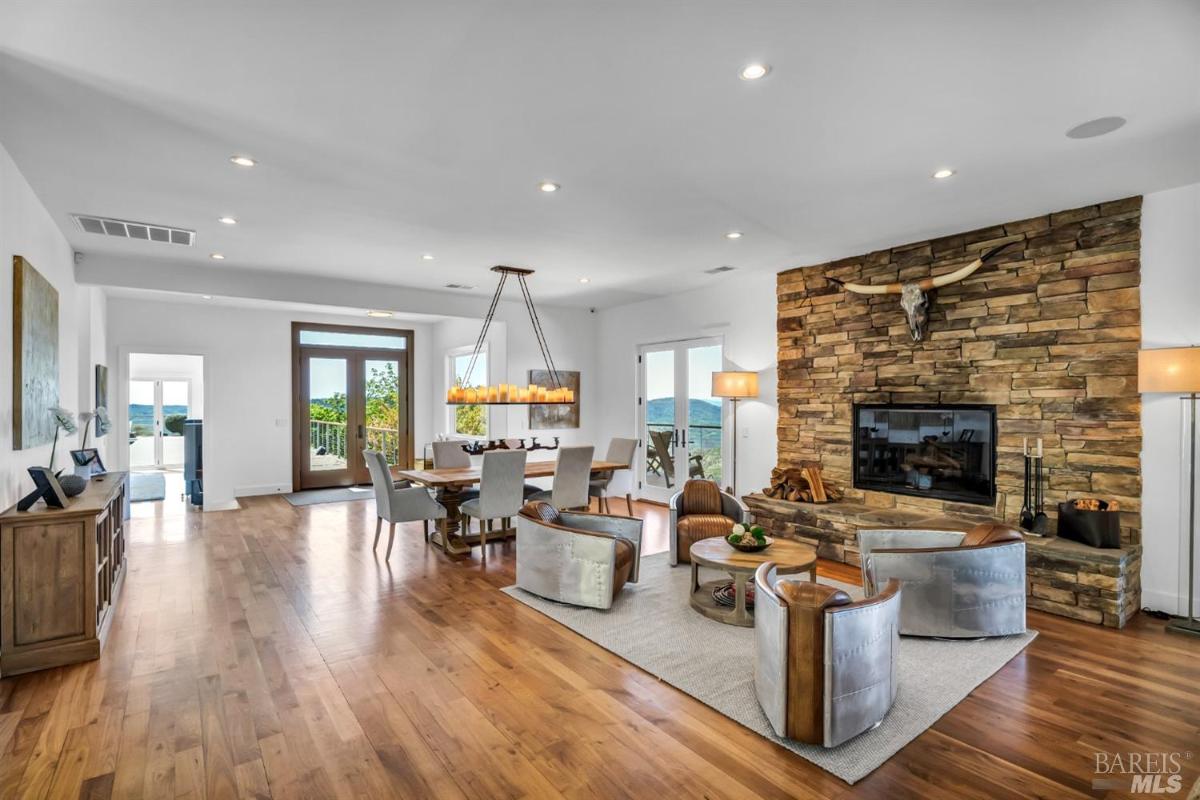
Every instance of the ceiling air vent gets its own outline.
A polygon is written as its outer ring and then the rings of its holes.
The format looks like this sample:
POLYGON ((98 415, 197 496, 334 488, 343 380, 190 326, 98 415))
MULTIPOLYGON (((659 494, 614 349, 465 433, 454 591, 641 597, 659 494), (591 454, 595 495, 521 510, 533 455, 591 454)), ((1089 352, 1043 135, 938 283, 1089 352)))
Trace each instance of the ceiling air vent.
POLYGON ((704 271, 707 274, 718 274, 725 273, 730 271, 734 271, 736 268, 732 266, 724 265, 708 269, 704 271))
POLYGON ((445 284, 445 288, 459 290, 468 290, 476 288, 475 286, 471 285, 460 284, 454 283, 445 284))
POLYGON ((72 214, 74 219, 81 230, 85 232, 125 238, 190 246, 195 242, 195 231, 161 225, 78 214, 72 214))

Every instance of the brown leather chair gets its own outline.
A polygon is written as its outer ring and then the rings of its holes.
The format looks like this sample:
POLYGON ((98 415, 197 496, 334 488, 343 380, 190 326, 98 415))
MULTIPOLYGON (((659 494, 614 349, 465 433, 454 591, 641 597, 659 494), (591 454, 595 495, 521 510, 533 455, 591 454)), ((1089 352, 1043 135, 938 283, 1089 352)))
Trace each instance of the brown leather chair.
POLYGON ((728 535, 734 525, 748 521, 748 510, 737 498, 721 491, 716 483, 709 480, 693 479, 687 481, 681 491, 670 498, 670 564, 675 565, 681 562, 690 564, 689 549, 693 543, 702 539, 728 535))
POLYGON ((608 610, 626 582, 638 583, 643 520, 636 518, 578 512, 561 512, 545 501, 531 501, 521 508, 517 518, 516 585, 529 592, 559 602, 608 610))
POLYGON ((906 635, 952 638, 974 638, 1017 634, 1026 631, 1026 557, 1023 533, 1007 524, 988 522, 965 531, 909 530, 862 530, 857 533, 865 592, 870 596, 891 579, 899 579, 904 586, 900 633, 906 635))
POLYGON ((894 580, 872 598, 855 602, 839 588, 777 575, 774 562, 766 562, 756 570, 755 630, 756 646, 755 687, 757 699, 777 736, 832 748, 881 723, 895 701, 898 687, 898 657, 901 584, 894 580))

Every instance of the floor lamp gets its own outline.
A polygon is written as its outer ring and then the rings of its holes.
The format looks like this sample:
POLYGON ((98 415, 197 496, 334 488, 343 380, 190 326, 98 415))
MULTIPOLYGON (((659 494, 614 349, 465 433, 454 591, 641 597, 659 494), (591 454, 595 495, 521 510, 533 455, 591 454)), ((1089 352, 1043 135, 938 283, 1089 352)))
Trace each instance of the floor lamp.
POLYGON ((712 396, 730 400, 733 408, 732 478, 729 493, 736 496, 737 445, 738 436, 737 417, 738 402, 743 399, 758 397, 758 373, 742 371, 722 371, 712 373, 712 396))
POLYGON ((1196 415, 1197 411, 1197 395, 1200 391, 1200 347, 1183 347, 1139 351, 1138 384, 1140 393, 1165 393, 1187 396, 1190 402, 1188 473, 1189 503, 1188 526, 1188 579, 1186 616, 1171 619, 1165 628, 1170 631, 1200 636, 1200 621, 1195 616, 1195 571, 1196 549, 1195 525, 1196 521, 1197 433, 1196 415))

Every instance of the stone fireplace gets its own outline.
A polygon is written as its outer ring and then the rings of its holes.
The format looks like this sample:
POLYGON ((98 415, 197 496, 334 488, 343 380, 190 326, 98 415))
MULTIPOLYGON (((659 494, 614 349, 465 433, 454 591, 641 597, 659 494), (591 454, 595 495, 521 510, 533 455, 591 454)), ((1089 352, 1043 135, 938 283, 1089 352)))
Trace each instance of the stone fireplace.
MULTIPOLYGON (((1081 567, 1073 581, 1060 560, 1043 570, 1030 561, 1030 605, 1106 624, 1121 624, 1137 602, 1141 532, 1140 405, 1136 375, 1140 337, 1140 196, 1035 217, 779 273, 778 280, 778 465, 787 469, 818 463, 825 478, 844 490, 848 510, 812 519, 803 537, 816 540, 823 556, 857 563, 853 534, 860 510, 912 520, 1000 518, 1016 525, 1023 500, 1023 441, 1043 440, 1047 510, 1054 528, 1057 504, 1077 497, 1113 498, 1120 502, 1122 551, 1108 551, 1103 581, 1081 567), (862 453, 855 407, 884 406, 903 408, 969 405, 995 407, 993 488, 986 504, 921 491, 884 491, 857 475, 856 462, 862 453), (849 294, 827 278, 863 283, 903 282, 950 272, 988 248, 1015 242, 967 279, 931 292, 927 337, 914 343, 895 295, 849 294)), ((955 430, 928 433, 966 457, 955 430)), ((787 505, 753 496, 773 507, 775 516, 759 511, 765 521, 789 519, 787 505)), ((797 535, 785 521, 771 526, 783 535, 797 535)), ((922 429, 917 424, 912 451, 918 452, 922 429)))

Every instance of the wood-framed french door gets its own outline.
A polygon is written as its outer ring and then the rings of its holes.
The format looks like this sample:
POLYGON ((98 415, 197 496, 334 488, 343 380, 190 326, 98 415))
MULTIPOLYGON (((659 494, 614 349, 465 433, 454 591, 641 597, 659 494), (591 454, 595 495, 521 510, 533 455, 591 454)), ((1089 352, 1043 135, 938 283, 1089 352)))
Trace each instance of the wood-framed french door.
POLYGON ((640 497, 665 503, 690 478, 708 478, 721 483, 725 470, 726 439, 722 401, 711 395, 712 372, 723 370, 723 341, 719 336, 643 345, 638 350, 638 420, 639 442, 636 479, 640 497))
POLYGON ((363 484, 371 480, 361 451, 371 449, 382 451, 394 470, 413 467, 413 421, 412 330, 293 322, 292 328, 293 360, 293 484, 296 490, 363 484))

